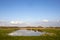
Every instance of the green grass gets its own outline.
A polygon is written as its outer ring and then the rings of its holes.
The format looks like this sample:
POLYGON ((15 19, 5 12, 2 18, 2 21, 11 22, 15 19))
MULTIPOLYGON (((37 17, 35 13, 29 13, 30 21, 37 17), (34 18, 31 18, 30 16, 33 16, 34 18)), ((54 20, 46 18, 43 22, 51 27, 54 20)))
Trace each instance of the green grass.
POLYGON ((16 30, 17 29, 0 29, 0 40, 60 40, 60 30, 56 29, 42 29, 42 31, 43 31, 56 34, 57 35, 51 35, 53 36, 49 35, 45 34, 46 35, 38 36, 8 36, 7 34, 16 30))

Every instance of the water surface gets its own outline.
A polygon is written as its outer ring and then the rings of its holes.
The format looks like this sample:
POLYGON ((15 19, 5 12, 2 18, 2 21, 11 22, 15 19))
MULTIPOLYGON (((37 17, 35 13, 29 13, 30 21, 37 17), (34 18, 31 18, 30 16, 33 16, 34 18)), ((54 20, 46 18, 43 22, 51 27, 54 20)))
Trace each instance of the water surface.
POLYGON ((39 36, 45 33, 43 32, 36 31, 30 30, 19 30, 15 31, 11 33, 10 33, 7 35, 14 36, 39 36))

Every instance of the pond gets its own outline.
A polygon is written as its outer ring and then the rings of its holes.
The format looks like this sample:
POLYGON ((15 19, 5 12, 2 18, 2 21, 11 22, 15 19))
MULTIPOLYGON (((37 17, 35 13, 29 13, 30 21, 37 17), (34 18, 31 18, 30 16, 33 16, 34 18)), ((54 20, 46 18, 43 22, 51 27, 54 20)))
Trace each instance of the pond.
POLYGON ((36 31, 30 30, 18 30, 16 31, 15 31, 11 33, 10 33, 7 35, 14 36, 39 36, 45 33, 45 32, 36 31))

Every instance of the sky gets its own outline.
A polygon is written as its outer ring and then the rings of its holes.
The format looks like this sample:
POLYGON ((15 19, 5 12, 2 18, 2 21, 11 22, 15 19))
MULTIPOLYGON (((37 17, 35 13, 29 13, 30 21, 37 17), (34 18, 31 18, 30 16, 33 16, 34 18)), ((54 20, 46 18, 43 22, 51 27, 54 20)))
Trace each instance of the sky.
POLYGON ((18 26, 22 25, 26 26, 24 25, 35 25, 36 27, 36 25, 49 26, 47 25, 52 26, 60 26, 60 0, 0 0, 0 25, 14 25, 12 24, 16 25, 17 23, 18 26))

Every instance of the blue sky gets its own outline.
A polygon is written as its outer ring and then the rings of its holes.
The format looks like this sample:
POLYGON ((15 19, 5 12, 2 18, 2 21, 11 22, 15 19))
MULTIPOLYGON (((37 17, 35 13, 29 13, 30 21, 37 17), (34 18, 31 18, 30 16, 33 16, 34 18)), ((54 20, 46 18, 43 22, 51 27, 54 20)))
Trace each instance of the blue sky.
POLYGON ((17 20, 27 22, 34 22, 44 20, 53 21, 60 20, 60 0, 0 0, 0 20, 9 21, 16 21, 17 20))

